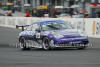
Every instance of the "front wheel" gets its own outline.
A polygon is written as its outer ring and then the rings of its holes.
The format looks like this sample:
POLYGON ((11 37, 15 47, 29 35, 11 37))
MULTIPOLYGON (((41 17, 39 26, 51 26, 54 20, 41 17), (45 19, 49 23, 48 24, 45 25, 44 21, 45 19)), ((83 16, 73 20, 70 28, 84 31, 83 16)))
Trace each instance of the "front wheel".
POLYGON ((43 49, 48 50, 52 49, 51 48, 50 45, 50 41, 48 37, 44 37, 42 41, 43 47, 43 49))
POLYGON ((25 41, 24 37, 21 37, 19 40, 19 42, 21 50, 30 50, 30 48, 26 46, 26 39, 25 41))

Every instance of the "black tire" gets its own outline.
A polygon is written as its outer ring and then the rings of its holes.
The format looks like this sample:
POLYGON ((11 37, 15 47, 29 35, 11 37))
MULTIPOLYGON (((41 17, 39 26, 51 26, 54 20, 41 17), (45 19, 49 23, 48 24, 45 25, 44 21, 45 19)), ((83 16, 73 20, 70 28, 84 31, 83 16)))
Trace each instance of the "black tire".
POLYGON ((19 40, 21 50, 30 50, 30 48, 26 46, 25 40, 24 37, 21 37, 19 40))
POLYGON ((47 50, 51 50, 50 43, 50 39, 48 37, 44 37, 42 41, 43 49, 47 50))

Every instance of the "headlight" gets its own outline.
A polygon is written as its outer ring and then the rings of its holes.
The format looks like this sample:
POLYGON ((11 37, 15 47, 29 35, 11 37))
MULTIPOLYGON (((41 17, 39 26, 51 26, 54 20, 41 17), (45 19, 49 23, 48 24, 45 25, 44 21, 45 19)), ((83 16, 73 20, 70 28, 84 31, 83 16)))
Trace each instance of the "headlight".
POLYGON ((84 36, 87 37, 88 35, 83 31, 79 31, 80 35, 80 36, 84 36))
POLYGON ((63 37, 63 35, 53 33, 53 36, 58 39, 63 37))

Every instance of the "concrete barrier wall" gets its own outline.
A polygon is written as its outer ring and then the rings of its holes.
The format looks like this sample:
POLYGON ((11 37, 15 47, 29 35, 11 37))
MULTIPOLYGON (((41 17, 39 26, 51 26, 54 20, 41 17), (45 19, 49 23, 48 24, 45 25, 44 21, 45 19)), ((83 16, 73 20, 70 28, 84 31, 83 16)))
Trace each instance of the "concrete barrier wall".
POLYGON ((8 27, 15 28, 16 25, 29 25, 35 22, 49 21, 54 20, 61 20, 65 21, 70 24, 73 28, 78 29, 80 29, 84 31, 88 34, 89 37, 93 37, 100 38, 100 19, 98 18, 93 18, 95 19, 91 18, 67 18, 69 19, 63 18, 35 18, 29 17, 31 18, 21 17, 0 17, 0 26, 8 27))

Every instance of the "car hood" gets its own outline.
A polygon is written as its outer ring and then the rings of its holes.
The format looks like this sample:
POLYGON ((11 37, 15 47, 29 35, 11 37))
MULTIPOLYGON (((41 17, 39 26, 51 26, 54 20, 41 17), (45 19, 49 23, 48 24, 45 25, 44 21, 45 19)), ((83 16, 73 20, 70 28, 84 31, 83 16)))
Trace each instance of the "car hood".
POLYGON ((48 31, 51 32, 53 34, 59 34, 64 36, 65 37, 80 37, 81 36, 79 31, 80 31, 82 30, 72 29, 69 29, 65 30, 58 30, 48 31))

